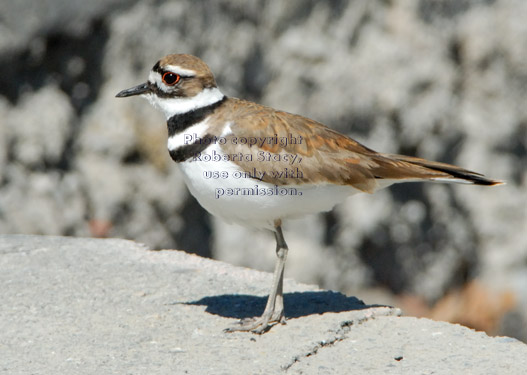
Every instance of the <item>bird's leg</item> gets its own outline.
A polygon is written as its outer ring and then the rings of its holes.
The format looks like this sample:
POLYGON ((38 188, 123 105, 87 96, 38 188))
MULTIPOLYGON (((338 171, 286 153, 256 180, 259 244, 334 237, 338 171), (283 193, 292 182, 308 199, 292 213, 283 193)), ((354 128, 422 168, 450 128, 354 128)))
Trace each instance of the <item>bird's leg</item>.
MULTIPOLYGON (((277 285, 275 289, 275 280, 273 280, 273 287, 267 303, 268 306, 274 291, 274 307, 271 319, 274 322, 285 323, 284 305, 283 298, 283 281, 285 265, 288 249, 287 245, 283 236, 282 230, 280 225, 275 226, 275 236, 277 245, 276 250, 277 260, 275 267, 274 279, 276 279, 278 272, 280 276, 277 285)), ((267 309, 267 305, 264 311, 264 315, 267 309)))
POLYGON ((275 236, 277 245, 276 249, 277 259, 273 276, 273 281, 271 290, 263 314, 258 318, 249 319, 241 321, 238 325, 227 329, 228 332, 239 331, 250 331, 261 334, 266 331, 275 324, 280 323, 285 324, 285 319, 283 297, 283 283, 284 269, 287 256, 288 248, 282 233, 281 223, 278 219, 275 223, 275 236))

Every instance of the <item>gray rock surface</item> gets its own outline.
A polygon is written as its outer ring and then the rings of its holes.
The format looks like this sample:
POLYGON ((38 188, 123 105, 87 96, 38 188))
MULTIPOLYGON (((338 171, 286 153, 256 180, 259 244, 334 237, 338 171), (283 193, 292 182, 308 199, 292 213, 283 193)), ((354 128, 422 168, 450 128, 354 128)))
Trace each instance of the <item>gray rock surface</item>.
POLYGON ((522 374, 527 366, 527 345, 507 337, 490 337, 461 326, 421 319, 396 316, 400 313, 396 308, 367 306, 355 298, 286 280, 285 299, 288 322, 261 336, 248 333, 224 333, 222 329, 234 323, 235 319, 260 314, 272 275, 202 258, 179 251, 151 251, 145 246, 129 241, 114 239, 103 240, 59 237, 1 235, 0 243, 0 370, 7 374, 166 374, 170 373, 187 374, 341 374, 345 373, 398 374, 402 373, 445 374, 463 373, 480 374, 499 373, 522 374))
POLYGON ((396 294, 415 294, 431 304, 474 277, 490 288, 514 294, 518 319, 513 330, 526 341, 527 303, 527 108, 525 104, 527 81, 527 3, 523 0, 487 1, 466 0, 374 1, 218 1, 54 0, 38 1, 0 1, 0 233, 122 237, 146 243, 153 248, 178 248, 261 270, 271 270, 274 262, 273 235, 231 226, 209 216, 188 193, 166 151, 166 130, 162 116, 141 99, 119 100, 113 97, 120 90, 143 81, 154 62, 166 53, 181 52, 197 54, 211 66, 224 93, 245 98, 317 119, 379 151, 404 153, 457 164, 508 182, 499 188, 429 184, 403 184, 372 195, 356 195, 329 213, 285 224, 285 237, 291 249, 288 269, 293 279, 347 292, 378 285, 396 294))

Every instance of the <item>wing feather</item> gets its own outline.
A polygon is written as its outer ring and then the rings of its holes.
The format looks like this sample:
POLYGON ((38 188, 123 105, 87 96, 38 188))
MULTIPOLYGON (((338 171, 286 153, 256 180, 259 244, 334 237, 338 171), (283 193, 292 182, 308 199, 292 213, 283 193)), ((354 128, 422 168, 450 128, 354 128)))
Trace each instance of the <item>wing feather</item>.
POLYGON ((479 174, 448 164, 432 162, 422 159, 397 155, 377 153, 352 139, 331 129, 320 123, 307 118, 256 104, 231 98, 231 133, 226 135, 227 141, 221 146, 223 151, 228 154, 242 153, 251 157, 233 161, 242 169, 249 172, 256 170, 263 176, 262 181, 277 185, 327 184, 348 185, 365 192, 372 192, 379 187, 378 180, 453 180, 467 180, 473 183, 492 185, 500 182, 486 179, 479 174), (266 142, 252 145, 235 143, 234 138, 251 138, 262 139, 275 136, 279 139, 288 138, 298 142, 285 144, 266 142), (271 160, 260 160, 262 155, 271 156, 271 160), (297 172, 290 175, 282 173, 287 170, 297 172), (290 161, 296 155, 295 163, 290 161))

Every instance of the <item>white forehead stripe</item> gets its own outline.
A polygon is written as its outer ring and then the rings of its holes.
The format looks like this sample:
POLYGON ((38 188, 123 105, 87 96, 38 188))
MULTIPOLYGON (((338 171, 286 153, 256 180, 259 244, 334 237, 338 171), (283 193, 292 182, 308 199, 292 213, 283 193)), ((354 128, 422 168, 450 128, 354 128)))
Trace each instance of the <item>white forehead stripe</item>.
POLYGON ((163 65, 163 70, 169 71, 171 72, 185 76, 195 76, 196 74, 197 73, 193 70, 181 68, 180 66, 172 65, 165 65, 164 67, 163 65))
POLYGON ((150 71, 148 81, 155 84, 159 87, 160 87, 162 82, 161 77, 161 76, 158 72, 152 71, 150 71))

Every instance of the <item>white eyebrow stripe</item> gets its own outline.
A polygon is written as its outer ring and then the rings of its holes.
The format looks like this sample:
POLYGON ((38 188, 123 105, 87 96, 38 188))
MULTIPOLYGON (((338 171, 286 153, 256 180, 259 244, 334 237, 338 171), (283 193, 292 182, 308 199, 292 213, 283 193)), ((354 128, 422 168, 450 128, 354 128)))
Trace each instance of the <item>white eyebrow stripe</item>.
MULTIPOLYGON (((168 65, 164 68, 171 71, 171 72, 185 76, 195 76, 196 72, 191 70, 184 69, 178 66, 170 65, 168 65)), ((162 81, 162 77, 160 73, 156 71, 150 71, 148 81, 151 83, 155 84, 159 87, 160 87, 165 84, 162 81)))
POLYGON ((163 70, 167 70, 172 72, 178 74, 185 76, 194 76, 196 75, 196 71, 188 69, 185 69, 179 66, 173 65, 167 65, 163 67, 163 70))

